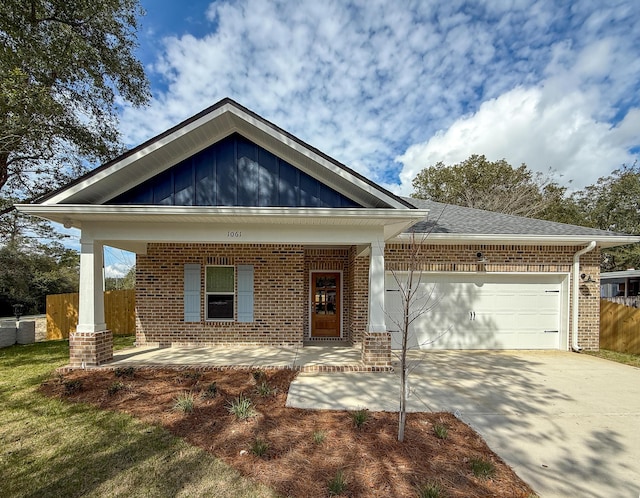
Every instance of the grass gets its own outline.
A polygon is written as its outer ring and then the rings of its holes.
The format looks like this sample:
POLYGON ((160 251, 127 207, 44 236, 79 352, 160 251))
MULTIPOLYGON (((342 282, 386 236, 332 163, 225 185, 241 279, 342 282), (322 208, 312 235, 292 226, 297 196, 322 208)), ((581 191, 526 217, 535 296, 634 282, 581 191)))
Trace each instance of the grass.
POLYGON ((343 470, 338 470, 334 478, 329 481, 328 486, 329 496, 335 496, 343 494, 347 489, 347 482, 343 470))
POLYGON ((640 368, 640 354, 623 353, 607 350, 602 349, 598 351, 585 351, 586 354, 628 365, 635 367, 640 368))
POLYGON ((193 413, 195 406, 195 395, 191 392, 183 392, 176 397, 172 410, 184 413, 193 413))
POLYGON ((260 438, 256 438, 252 443, 251 448, 251 452, 256 456, 261 457, 265 456, 268 450, 269 446, 267 442, 260 438))
MULTIPOLYGON (((101 411, 82 404, 72 404, 40 395, 36 388, 50 377, 54 369, 68 363, 68 341, 60 340, 0 349, 0 479, 3 498, 64 496, 123 497, 224 496, 248 498, 253 497, 273 498, 275 493, 240 476, 237 472, 209 454, 190 445, 161 428, 142 423, 125 414, 101 411)), ((117 349, 133 345, 133 337, 115 337, 114 342, 117 349)))
POLYGON ((274 389, 270 387, 268 383, 266 381, 262 381, 259 385, 256 386, 256 393, 262 397, 266 397, 270 396, 274 394, 274 389))
POLYGON ((369 416, 369 413, 367 409, 360 409, 355 411, 349 412, 351 418, 353 422, 355 427, 359 429, 362 429, 368 420, 369 416))
POLYGON ((313 440, 315 444, 320 445, 325 442, 326 436, 326 432, 322 430, 318 430, 313 432, 313 440))
POLYGON ((435 482, 427 482, 417 487, 417 494, 418 498, 442 498, 446 496, 443 487, 439 483, 435 482))
POLYGON ((448 429, 446 425, 440 422, 438 422, 434 424, 433 429, 434 433, 438 439, 447 439, 448 435, 448 429))
POLYGON ((475 476, 482 479, 486 479, 490 478, 494 476, 496 471, 495 465, 490 461, 486 460, 482 458, 472 458, 470 461, 471 469, 474 475, 475 476))
POLYGON ((245 420, 252 417, 256 416, 257 413, 253 407, 251 399, 241 395, 236 398, 229 404, 228 409, 229 413, 233 414, 240 420, 245 420))

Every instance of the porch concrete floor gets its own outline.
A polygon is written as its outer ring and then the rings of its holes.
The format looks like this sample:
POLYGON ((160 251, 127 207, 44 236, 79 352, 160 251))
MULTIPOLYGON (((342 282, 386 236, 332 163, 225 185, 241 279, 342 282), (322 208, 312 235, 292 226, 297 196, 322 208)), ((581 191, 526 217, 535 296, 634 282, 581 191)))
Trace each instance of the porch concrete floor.
POLYGON ((179 366, 246 367, 250 368, 263 367, 270 367, 300 369, 313 369, 319 367, 340 367, 346 369, 364 369, 360 347, 327 345, 317 346, 306 346, 297 348, 264 347, 258 346, 172 347, 162 348, 151 346, 143 346, 114 352, 113 361, 105 365, 111 367, 136 366, 174 367, 179 366))

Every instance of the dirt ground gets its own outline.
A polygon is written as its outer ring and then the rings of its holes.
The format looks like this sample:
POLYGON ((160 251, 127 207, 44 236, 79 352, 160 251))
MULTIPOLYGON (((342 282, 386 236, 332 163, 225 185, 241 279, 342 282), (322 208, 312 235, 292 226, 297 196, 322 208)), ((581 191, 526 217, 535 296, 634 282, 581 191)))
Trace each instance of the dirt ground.
POLYGON ((347 487, 339 497, 416 497, 418 486, 438 484, 442 492, 436 496, 457 497, 534 497, 532 490, 505 464, 494 454, 474 431, 448 413, 408 414, 405 442, 397 442, 397 413, 367 412, 368 419, 360 429, 356 427, 349 411, 310 411, 284 407, 288 388, 296 373, 288 370, 265 371, 233 370, 217 371, 140 369, 134 371, 122 369, 114 371, 78 371, 56 375, 42 385, 41 391, 49 396, 60 397, 73 402, 86 402, 103 409, 125 412, 149 423, 161 425, 176 435, 222 459, 245 475, 269 486, 286 497, 321 497, 330 495, 328 483, 342 470, 347 487), (229 412, 229 405, 241 395, 251 399, 257 415, 246 420, 240 420, 229 412), (496 474, 488 478, 476 477, 472 471, 472 461, 478 458, 493 462, 496 474), (174 408, 177 396, 186 392, 195 394, 195 406, 190 414, 174 408), (448 431, 445 439, 435 435, 434 424, 444 425, 448 431), (255 454, 257 438, 268 445, 262 457, 255 454), (263 384, 269 387, 257 392, 263 384))

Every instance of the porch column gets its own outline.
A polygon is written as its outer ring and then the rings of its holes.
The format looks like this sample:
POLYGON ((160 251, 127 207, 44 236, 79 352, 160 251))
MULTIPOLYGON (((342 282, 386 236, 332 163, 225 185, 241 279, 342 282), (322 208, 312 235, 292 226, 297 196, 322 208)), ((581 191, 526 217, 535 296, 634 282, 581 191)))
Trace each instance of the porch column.
POLYGON ((111 330, 107 330, 104 314, 103 272, 103 245, 97 241, 91 239, 83 238, 81 242, 78 323, 75 333, 70 335, 70 364, 77 367, 96 366, 111 360, 113 356, 113 343, 111 330))
POLYGON ((365 364, 374 367, 389 367, 391 363, 391 344, 390 333, 386 331, 385 317, 385 272, 384 251, 385 245, 384 240, 378 239, 371 242, 370 248, 368 325, 362 344, 362 359, 365 364))

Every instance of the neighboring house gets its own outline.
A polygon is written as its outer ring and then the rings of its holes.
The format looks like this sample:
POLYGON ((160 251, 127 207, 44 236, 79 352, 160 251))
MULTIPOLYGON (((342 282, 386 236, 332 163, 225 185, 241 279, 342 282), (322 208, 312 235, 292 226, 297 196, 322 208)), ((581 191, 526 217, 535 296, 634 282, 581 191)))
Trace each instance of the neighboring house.
POLYGON ((638 237, 398 197, 235 102, 226 99, 40 200, 38 204, 17 207, 23 212, 81 229, 80 305, 77 332, 70 337, 71 364, 97 365, 112 358, 112 338, 104 322, 102 287, 103 245, 136 252, 137 344, 182 345, 229 344, 289 346, 344 341, 361 347, 363 360, 373 367, 389 365, 391 347, 399 347, 395 321, 399 294, 395 277, 408 269, 413 244, 421 242, 422 302, 430 295, 433 308, 415 323, 415 344, 425 348, 488 349, 598 349, 599 291, 599 249, 639 241, 638 237), (580 273, 592 275, 592 282, 580 281, 580 273))
POLYGON ((629 270, 601 273, 600 287, 601 297, 610 301, 628 306, 639 307, 640 303, 640 270, 629 269, 629 270))

